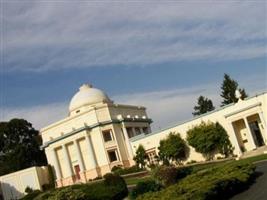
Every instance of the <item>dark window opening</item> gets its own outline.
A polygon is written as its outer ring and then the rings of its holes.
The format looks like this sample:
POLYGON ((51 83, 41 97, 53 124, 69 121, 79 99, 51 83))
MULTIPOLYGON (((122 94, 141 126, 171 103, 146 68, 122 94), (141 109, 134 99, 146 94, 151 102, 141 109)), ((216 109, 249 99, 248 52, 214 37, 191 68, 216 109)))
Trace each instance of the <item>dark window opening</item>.
POLYGON ((108 154, 110 162, 113 162, 118 160, 117 157, 115 149, 114 151, 109 151, 108 154))

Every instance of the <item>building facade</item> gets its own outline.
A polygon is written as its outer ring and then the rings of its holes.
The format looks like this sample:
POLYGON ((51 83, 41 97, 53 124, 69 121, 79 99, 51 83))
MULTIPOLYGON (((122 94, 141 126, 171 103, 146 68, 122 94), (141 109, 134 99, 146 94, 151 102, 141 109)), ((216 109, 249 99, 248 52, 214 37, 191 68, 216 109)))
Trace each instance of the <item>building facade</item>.
POLYGON ((23 197, 26 193, 25 194, 25 189, 28 187, 34 190, 41 190, 42 192, 44 184, 49 184, 49 174, 48 169, 45 165, 41 167, 32 167, 14 172, 9 174, 4 175, 0 177, 0 191, 2 191, 3 198, 6 200, 10 200, 19 199, 23 197))
MULTIPOLYGON (((228 105, 185 122, 166 129, 148 134, 141 134, 131 139, 132 150, 135 151, 139 145, 143 145, 147 152, 151 162, 153 162, 155 156, 158 152, 158 148, 160 140, 165 139, 170 132, 179 133, 183 139, 186 139, 186 132, 193 127, 200 124, 202 122, 219 122, 224 128, 229 136, 231 143, 234 148, 234 154, 239 157, 243 155, 245 152, 252 151, 262 146, 267 145, 267 97, 267 93, 263 93, 263 94, 248 98, 244 100, 239 99, 237 103, 228 105)), ((201 154, 196 152, 194 148, 190 147, 190 155, 185 162, 196 161, 204 161, 205 159, 201 154)))
MULTIPOLYGON (((150 163, 155 162, 155 157, 158 153, 158 148, 160 140, 165 139, 170 132, 180 133, 181 137, 185 139, 187 130, 203 122, 219 122, 225 129, 234 148, 234 154, 241 157, 245 152, 251 151, 267 144, 267 126, 266 122, 267 118, 267 93, 263 94, 243 100, 240 99, 237 103, 228 105, 188 121, 157 132, 151 132, 150 124, 152 121, 147 115, 145 107, 115 104, 104 92, 89 85, 85 84, 80 89, 74 96, 71 101, 69 107, 69 116, 40 130, 43 141, 43 145, 49 164, 53 167, 56 177, 56 183, 58 187, 69 185, 80 182, 86 182, 95 178, 103 175, 111 171, 112 167, 119 165, 124 167, 128 167, 135 164, 133 160, 135 152, 139 145, 143 145, 146 150, 150 163)), ((185 162, 206 160, 203 156, 190 147, 190 154, 188 158, 185 162)))
POLYGON ((69 185, 79 182, 85 182, 101 176, 111 171, 112 167, 119 165, 124 167, 128 167, 134 164, 133 157, 134 153, 132 150, 129 138, 142 134, 147 134, 151 132, 150 125, 151 121, 147 116, 145 108, 136 106, 114 104, 105 93, 98 89, 92 87, 91 85, 85 84, 80 89, 73 97, 69 106, 69 116, 40 130, 43 141, 43 145, 49 164, 53 167, 56 177, 56 183, 58 187, 69 185))

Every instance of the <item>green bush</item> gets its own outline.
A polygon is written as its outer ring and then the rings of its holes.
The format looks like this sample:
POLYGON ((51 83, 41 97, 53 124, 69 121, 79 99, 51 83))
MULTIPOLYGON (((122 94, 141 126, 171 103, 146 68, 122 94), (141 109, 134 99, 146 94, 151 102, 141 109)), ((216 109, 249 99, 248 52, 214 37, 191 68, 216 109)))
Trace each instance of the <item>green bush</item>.
POLYGON ((202 122, 200 125, 196 126, 191 129, 187 131, 187 140, 190 146, 194 147, 194 148, 197 152, 201 153, 205 156, 207 160, 211 160, 214 158, 215 154, 219 153, 227 157, 232 154, 233 150, 233 148, 230 141, 226 131, 217 121, 217 123, 207 122, 209 123, 202 122))
POLYGON ((210 168, 205 170, 199 171, 193 174, 188 176, 176 184, 169 187, 158 192, 150 192, 143 195, 137 198, 139 200, 178 200, 214 200, 212 199, 221 200, 226 199, 235 194, 245 189, 251 182, 254 174, 255 168, 252 164, 248 163, 232 162, 234 163, 227 164, 220 166, 210 168))
POLYGON ((149 180, 145 181, 142 181, 137 183, 136 187, 131 191, 130 196, 131 199, 136 199, 138 196, 148 192, 155 192, 160 190, 161 189, 161 185, 157 183, 153 180, 149 180))
POLYGON ((31 187, 27 186, 25 189, 25 193, 29 194, 33 192, 34 191, 31 187))
POLYGON ((33 190, 32 192, 27 194, 27 195, 22 198, 22 200, 31 200, 38 196, 40 193, 41 195, 41 191, 39 190, 33 190))
POLYGON ((122 170, 123 169, 121 165, 117 165, 117 166, 112 167, 111 171, 113 172, 118 170, 122 170))
POLYGON ((112 171, 116 174, 119 175, 123 175, 139 172, 143 171, 145 170, 138 167, 139 166, 134 165, 134 166, 127 168, 122 169, 124 168, 117 168, 119 169, 112 171))
MULTIPOLYGON (((124 180, 124 179, 117 175, 113 174, 108 174, 104 176, 104 180, 102 181, 91 183, 83 184, 79 184, 65 187, 48 191, 40 194, 38 196, 31 198, 31 199, 32 200, 120 200, 124 198, 128 195, 128 191, 127 186, 124 180)), ((26 198, 22 200, 30 200, 30 199, 30 198, 26 198)))
POLYGON ((162 165, 164 166, 159 166, 153 169, 152 174, 153 179, 158 183, 166 187, 176 183, 179 180, 190 174, 192 170, 192 168, 190 167, 177 168, 173 166, 166 166, 162 165))

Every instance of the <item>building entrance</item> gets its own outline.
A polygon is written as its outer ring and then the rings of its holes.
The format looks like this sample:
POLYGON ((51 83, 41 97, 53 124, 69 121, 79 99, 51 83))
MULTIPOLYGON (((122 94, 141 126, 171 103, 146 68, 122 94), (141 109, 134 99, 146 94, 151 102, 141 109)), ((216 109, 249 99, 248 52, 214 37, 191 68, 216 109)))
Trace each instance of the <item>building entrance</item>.
POLYGON ((264 145, 264 142, 261 131, 259 127, 258 121, 253 121, 249 123, 250 128, 252 133, 254 136, 254 138, 256 146, 258 146, 259 147, 264 145))

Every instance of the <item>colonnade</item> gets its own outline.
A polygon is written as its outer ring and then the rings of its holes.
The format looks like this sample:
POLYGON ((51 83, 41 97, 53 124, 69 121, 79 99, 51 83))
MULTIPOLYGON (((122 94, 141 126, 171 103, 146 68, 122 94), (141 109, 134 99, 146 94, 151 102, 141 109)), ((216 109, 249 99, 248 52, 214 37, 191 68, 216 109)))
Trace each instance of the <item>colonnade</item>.
MULTIPOLYGON (((75 152, 77 156, 77 160, 80 168, 80 172, 84 172, 87 170, 93 169, 97 167, 97 162, 96 162, 93 148, 90 136, 86 133, 83 138, 76 139, 72 141, 74 146, 75 152), (88 151, 86 155, 83 155, 87 157, 89 161, 88 165, 88 169, 86 169, 86 168, 82 154, 80 149, 79 140, 85 138, 86 144, 88 147, 88 151)), ((57 147, 55 147, 51 149, 53 158, 53 163, 56 174, 57 181, 63 178, 65 178, 70 177, 74 175, 73 167, 68 152, 67 147, 68 143, 57 147), (62 148, 65 162, 61 164, 58 158, 57 151, 58 148, 62 148), (61 165, 65 163, 67 169, 65 177, 63 177, 61 165)))
MULTIPOLYGON (((247 131, 247 138, 251 145, 251 149, 249 150, 253 150, 257 148, 257 146, 255 142, 254 134, 253 134, 249 125, 248 118, 248 117, 256 114, 258 115, 263 127, 263 131, 262 133, 263 139, 264 137, 266 142, 267 140, 267 127, 266 122, 264 118, 264 116, 262 112, 257 112, 259 113, 251 114, 248 116, 244 116, 241 118, 239 120, 243 120, 245 127, 247 131)), ((237 152, 240 156, 242 153, 242 152, 237 138, 233 124, 234 122, 239 121, 237 120, 229 122, 229 126, 230 126, 233 132, 234 133, 235 133, 234 141, 233 142, 236 149, 237 147, 237 152)))

